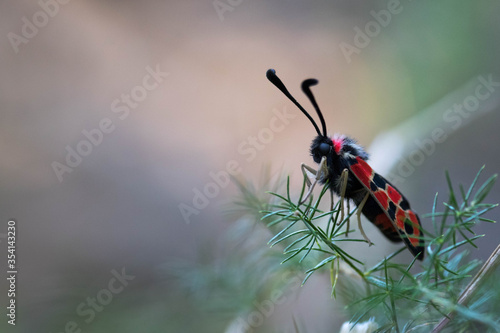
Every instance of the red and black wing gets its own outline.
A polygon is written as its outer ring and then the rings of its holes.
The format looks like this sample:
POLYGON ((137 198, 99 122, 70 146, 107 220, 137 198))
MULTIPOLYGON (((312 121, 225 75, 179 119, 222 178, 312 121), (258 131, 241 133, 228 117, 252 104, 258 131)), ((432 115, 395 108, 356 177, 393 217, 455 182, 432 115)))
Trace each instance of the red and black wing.
POLYGON ((363 207, 363 212, 368 218, 373 223, 391 240, 398 241, 397 234, 403 240, 410 251, 417 259, 422 260, 424 256, 424 251, 425 243, 423 239, 420 225, 420 221, 416 213, 412 211, 406 198, 388 181, 377 173, 360 157, 356 157, 349 166, 350 170, 364 187, 369 191, 371 199, 377 203, 380 210, 375 208, 370 210, 370 206, 363 207))

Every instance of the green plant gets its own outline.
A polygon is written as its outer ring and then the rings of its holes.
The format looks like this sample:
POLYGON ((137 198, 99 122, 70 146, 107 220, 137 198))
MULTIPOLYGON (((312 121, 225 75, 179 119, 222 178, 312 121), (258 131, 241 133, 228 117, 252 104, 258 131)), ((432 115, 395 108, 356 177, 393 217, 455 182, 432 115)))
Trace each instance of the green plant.
POLYGON ((337 298, 337 291, 341 292, 347 310, 352 314, 351 323, 355 324, 374 316, 381 332, 428 332, 434 327, 436 332, 446 329, 452 332, 497 331, 500 324, 498 316, 500 309, 500 291, 495 288, 487 288, 488 284, 496 282, 491 277, 498 261, 498 249, 469 285, 465 284, 482 264, 477 260, 469 260, 467 256, 470 247, 477 247, 476 240, 485 235, 475 235, 473 228, 478 222, 495 222, 482 216, 498 205, 483 203, 498 176, 493 175, 475 191, 483 166, 466 192, 462 185, 457 193, 448 174, 446 174, 449 190, 449 198, 440 212, 438 205, 438 197, 436 193, 431 213, 426 216, 431 220, 432 228, 423 230, 425 236, 427 257, 418 268, 414 260, 408 264, 398 263, 396 258, 403 248, 388 256, 372 267, 366 268, 362 260, 343 250, 343 242, 367 242, 363 239, 345 238, 349 222, 356 209, 351 210, 346 216, 342 216, 339 201, 330 212, 319 209, 320 203, 327 192, 328 186, 324 186, 317 199, 300 204, 306 185, 305 178, 299 198, 292 199, 289 177, 287 180, 285 194, 270 192, 276 201, 265 210, 263 219, 276 234, 270 241, 271 246, 282 246, 286 257, 282 262, 295 260, 299 263, 311 265, 305 272, 304 284, 313 273, 328 267, 330 271, 332 296, 337 298))

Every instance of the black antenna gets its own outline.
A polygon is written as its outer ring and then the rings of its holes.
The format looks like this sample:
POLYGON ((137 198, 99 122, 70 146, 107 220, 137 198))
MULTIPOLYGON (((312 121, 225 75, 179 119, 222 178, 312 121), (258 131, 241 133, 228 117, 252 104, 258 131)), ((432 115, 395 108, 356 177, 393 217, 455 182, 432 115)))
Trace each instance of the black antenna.
MULTIPOLYGON (((282 81, 278 78, 274 69, 270 69, 266 72, 266 76, 271 83, 272 83, 288 97, 306 116, 311 122, 314 126, 317 133, 321 136, 320 130, 315 122, 308 112, 302 107, 288 91, 282 81)), ((326 136, 326 127, 322 116, 318 108, 317 110, 322 121, 323 128, 326 136)))
POLYGON ((326 125, 324 118, 321 112, 313 94, 310 88, 310 87, 315 85, 318 84, 318 80, 314 79, 308 79, 303 81, 302 85, 302 89, 313 105, 320 119, 322 126, 323 132, 323 136, 327 136, 327 132, 326 125))

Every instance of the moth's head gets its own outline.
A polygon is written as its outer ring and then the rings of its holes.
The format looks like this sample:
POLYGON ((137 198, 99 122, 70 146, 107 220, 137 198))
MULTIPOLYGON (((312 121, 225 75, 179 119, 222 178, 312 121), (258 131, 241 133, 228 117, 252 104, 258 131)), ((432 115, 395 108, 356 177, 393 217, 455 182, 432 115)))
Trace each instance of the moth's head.
POLYGON ((329 137, 321 135, 317 135, 311 144, 310 152, 313 159, 316 163, 320 163, 322 156, 326 156, 328 160, 334 155, 335 151, 334 147, 333 142, 329 137))

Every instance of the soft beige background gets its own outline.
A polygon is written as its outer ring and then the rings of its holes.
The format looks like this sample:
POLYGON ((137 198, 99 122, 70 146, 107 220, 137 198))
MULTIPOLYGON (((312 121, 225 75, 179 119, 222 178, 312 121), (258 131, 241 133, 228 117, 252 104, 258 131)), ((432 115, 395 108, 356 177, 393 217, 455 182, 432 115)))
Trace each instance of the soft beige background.
MULTIPOLYGON (((233 184, 226 186, 188 225, 180 214, 179 204, 192 204, 195 189, 201 189, 211 181, 210 172, 221 172, 229 161, 236 161, 247 179, 257 180, 264 165, 293 174, 295 185, 300 181, 299 163, 311 162, 307 149, 315 133, 308 120, 265 79, 265 71, 272 66, 306 109, 313 110, 298 88, 303 79, 316 76, 321 82, 314 90, 330 131, 353 135, 367 148, 377 135, 387 131, 452 94, 444 105, 431 110, 438 116, 468 96, 456 90, 480 75, 491 75, 500 81, 498 62, 499 4, 494 1, 464 2, 442 1, 438 3, 401 1, 399 13, 348 62, 342 53, 340 43, 354 44, 355 28, 374 20, 370 12, 388 9, 387 1, 221 1, 232 8, 219 16, 212 1, 73 1, 60 5, 45 25, 16 52, 9 41, 9 32, 21 35, 25 16, 30 22, 41 7, 36 1, 13 1, 0 3, 0 98, 1 102, 0 121, 0 233, 5 233, 8 218, 18 220, 18 332, 62 332, 68 321, 76 321, 85 332, 169 332, 187 329, 214 332, 226 327, 232 317, 225 316, 215 326, 209 318, 196 317, 163 276, 159 267, 181 258, 196 263, 206 246, 218 247, 232 221, 220 210, 237 192, 233 184), (74 312, 78 305, 106 286, 114 270, 123 269, 136 278, 88 325, 74 312), (74 148, 85 138, 81 131, 94 129, 107 117, 115 127, 60 183, 51 166, 54 161, 64 163, 67 145, 74 148), (149 66, 169 73, 124 120, 112 111, 111 103, 141 84, 149 66), (249 161, 237 148, 270 125, 274 110, 285 110, 296 116, 249 161)), ((493 96, 487 109, 483 104, 470 117, 467 125, 451 134, 400 187, 418 212, 428 213, 437 190, 446 198, 445 168, 456 181, 468 185, 481 165, 486 164, 485 176, 499 171, 498 146, 499 109, 493 96)), ((342 322, 341 307, 330 299, 327 278, 317 276, 280 306, 259 331, 293 331, 292 316, 311 332, 336 331, 342 322)), ((487 234, 475 256, 485 258, 496 247, 498 226, 484 225, 477 232, 487 234)), ((371 252, 376 258, 394 250, 370 226, 366 227, 379 245, 371 252)), ((1 331, 16 331, 6 324, 2 310, 1 331)), ((2 279, 0 294, 4 309, 6 283, 2 279)), ((498 202, 500 197, 496 188, 489 201, 498 202)), ((377 158, 394 151, 389 145, 377 158)), ((427 131, 433 125, 414 123, 427 131)), ((5 240, 0 238, 1 253, 5 253, 5 240)))

